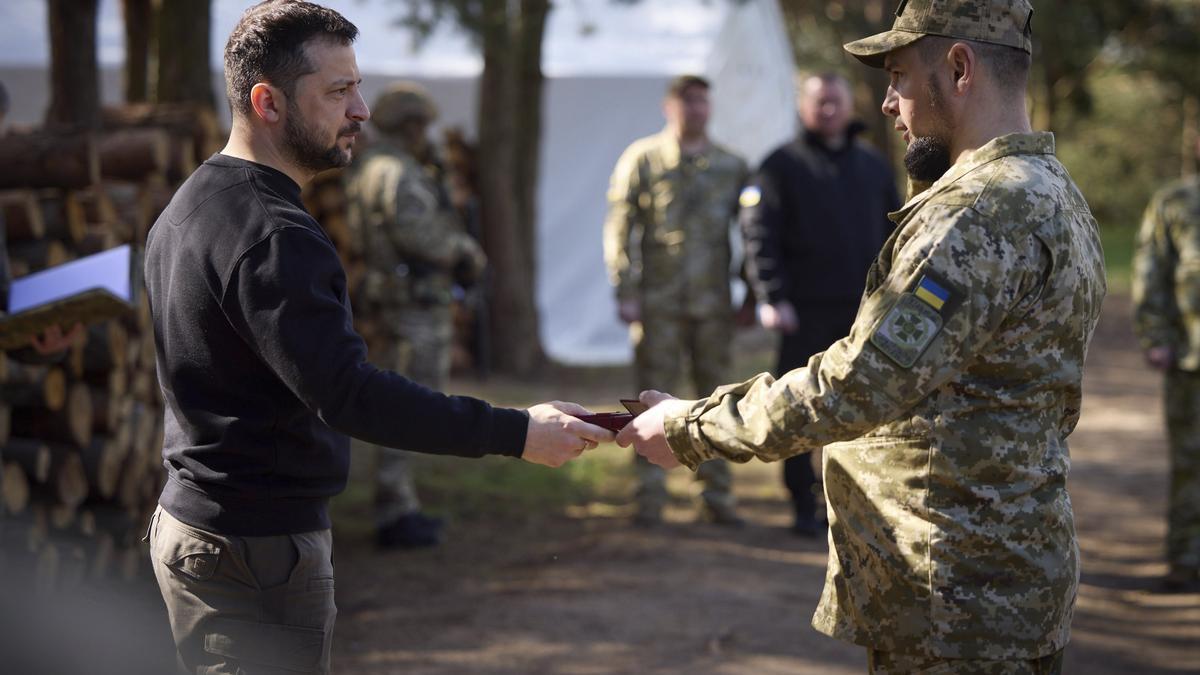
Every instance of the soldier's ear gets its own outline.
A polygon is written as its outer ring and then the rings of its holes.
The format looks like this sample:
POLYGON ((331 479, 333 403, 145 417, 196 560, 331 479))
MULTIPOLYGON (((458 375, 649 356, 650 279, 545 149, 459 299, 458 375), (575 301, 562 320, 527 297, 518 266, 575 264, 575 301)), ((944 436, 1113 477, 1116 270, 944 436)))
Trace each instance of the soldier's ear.
POLYGON ((957 42, 952 45, 947 54, 948 64, 952 71, 952 83, 956 94, 965 94, 974 82, 977 73, 978 59, 976 54, 969 44, 957 42))

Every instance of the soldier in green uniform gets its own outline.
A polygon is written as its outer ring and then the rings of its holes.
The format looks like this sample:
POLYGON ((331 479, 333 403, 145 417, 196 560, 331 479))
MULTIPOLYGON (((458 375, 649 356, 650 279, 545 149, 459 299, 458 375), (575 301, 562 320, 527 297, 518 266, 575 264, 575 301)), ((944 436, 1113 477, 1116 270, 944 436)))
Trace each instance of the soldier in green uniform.
MULTIPOLYGON (((730 294, 730 229, 737 212, 738 195, 749 174, 743 159, 707 138, 706 129, 710 110, 708 81, 687 74, 672 81, 663 105, 667 126, 661 133, 634 142, 621 156, 612 174, 608 196, 609 212, 604 227, 605 261, 617 296, 619 317, 631 327, 639 389, 669 389, 681 386, 685 360, 697 392, 708 391, 726 380, 734 320, 730 294)), ((707 463, 697 472, 705 485, 702 495, 707 518, 719 524, 738 525, 728 463, 719 460, 707 463)), ((636 522, 647 525, 658 523, 667 499, 664 471, 635 455, 639 484, 636 522)))
POLYGON ((657 463, 694 467, 713 458, 778 460, 823 444, 831 548, 825 588, 812 624, 818 631, 866 647, 872 673, 1058 673, 1069 634, 1079 576, 1079 555, 1066 483, 1069 464, 1067 441, 1080 416, 1083 360, 1107 290, 1098 228, 1081 193, 1055 155, 1052 134, 1031 132, 1024 97, 1030 63, 1032 6, 1025 0, 911 0, 900 3, 893 30, 846 45, 851 54, 891 75, 883 106, 908 144, 904 164, 914 179, 932 184, 891 216, 898 226, 869 273, 865 293, 850 333, 778 380, 766 374, 718 389, 700 401, 682 401, 647 391, 642 400, 654 406, 617 436, 657 463))
MULTIPOLYGON (((381 134, 356 165, 347 185, 351 226, 360 238, 367 269, 361 296, 365 311, 379 317, 385 342, 384 353, 374 360, 432 389, 442 390, 450 365, 453 290, 456 282, 471 283, 482 273, 486 260, 478 243, 465 230, 449 199, 443 173, 426 131, 437 114, 430 96, 417 84, 401 82, 381 94, 374 105, 371 122, 381 134)), ((380 447, 376 483, 377 542, 383 547, 432 546, 440 540, 441 521, 422 514, 410 469, 410 454, 400 450, 380 447)))
POLYGON ((1200 583, 1200 263, 1200 177, 1191 177, 1169 184, 1154 196, 1146 211, 1137 241, 1133 286, 1136 328, 1149 365, 1165 373, 1165 403, 1171 467, 1168 507, 1167 553, 1169 570, 1163 584, 1166 591, 1195 590, 1200 583))

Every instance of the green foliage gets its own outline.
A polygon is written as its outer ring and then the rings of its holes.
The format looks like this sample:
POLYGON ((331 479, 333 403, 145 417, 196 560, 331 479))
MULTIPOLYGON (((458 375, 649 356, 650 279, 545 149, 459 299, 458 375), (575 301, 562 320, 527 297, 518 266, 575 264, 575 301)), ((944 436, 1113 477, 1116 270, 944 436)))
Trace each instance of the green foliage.
MULTIPOLYGON (((1091 0, 1087 2, 1034 2, 1034 63, 1030 89, 1035 128, 1056 131, 1059 155, 1088 199, 1102 230, 1112 286, 1118 289, 1128 287, 1132 240, 1149 196, 1188 165, 1181 153, 1191 151, 1184 139, 1196 134, 1200 67, 1200 0, 1091 0)), ((799 67, 812 70, 843 70, 860 83, 858 101, 869 122, 878 116, 862 105, 869 96, 877 99, 885 85, 873 80, 868 70, 851 66, 840 45, 845 42, 888 28, 896 2, 879 0, 793 0, 781 2, 799 67)), ((875 137, 889 143, 894 135, 886 129, 875 137)))
POLYGON ((1146 73, 1129 73, 1117 68, 1110 68, 1094 76, 1091 86, 1096 93, 1092 114, 1079 120, 1057 138, 1059 156, 1082 190, 1104 232, 1111 279, 1118 288, 1127 286, 1130 248, 1145 205, 1156 190, 1179 174, 1179 136, 1182 123, 1182 109, 1170 88, 1146 73))

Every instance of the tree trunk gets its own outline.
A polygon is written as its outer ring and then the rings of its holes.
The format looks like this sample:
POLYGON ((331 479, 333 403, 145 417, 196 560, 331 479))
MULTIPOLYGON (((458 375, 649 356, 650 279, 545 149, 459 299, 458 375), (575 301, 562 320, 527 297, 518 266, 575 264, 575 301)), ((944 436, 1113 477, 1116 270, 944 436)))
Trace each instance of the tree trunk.
POLYGON ((100 125, 100 107, 99 74, 97 63, 97 18, 98 0, 48 0, 48 12, 51 61, 51 101, 46 116, 47 126, 76 126, 94 128, 100 125))
POLYGON ((513 180, 515 184, 517 226, 524 232, 523 246, 528 253, 536 280, 536 258, 537 190, 539 182, 540 150, 544 77, 541 67, 543 38, 547 16, 550 8, 548 0, 521 0, 522 14, 518 27, 514 84, 516 88, 515 112, 516 131, 513 180))
POLYGON ((124 95, 126 103, 144 102, 148 101, 149 68, 149 60, 153 13, 151 0, 123 0, 122 4, 125 34, 124 95))
POLYGON ((211 4, 209 0, 162 0, 158 12, 156 101, 161 102, 193 102, 214 110, 215 104, 209 60, 210 55, 209 42, 211 23, 211 4))
POLYGON ((549 4, 544 0, 522 0, 519 14, 510 11, 506 0, 487 0, 481 24, 481 39, 484 67, 479 86, 479 133, 481 214, 485 249, 491 262, 490 287, 490 334, 496 369, 503 373, 525 375, 537 370, 545 360, 540 340, 536 302, 536 219, 535 206, 541 96, 540 45, 549 4))

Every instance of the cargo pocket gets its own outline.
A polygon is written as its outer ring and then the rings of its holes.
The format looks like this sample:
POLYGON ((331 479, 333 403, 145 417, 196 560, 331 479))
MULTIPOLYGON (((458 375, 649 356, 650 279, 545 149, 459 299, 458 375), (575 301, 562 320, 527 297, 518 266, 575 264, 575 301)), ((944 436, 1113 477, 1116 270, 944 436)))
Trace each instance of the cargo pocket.
POLYGON ((323 630, 285 625, 257 623, 217 617, 211 622, 204 640, 204 648, 206 652, 228 659, 228 665, 237 668, 235 672, 259 675, 271 675, 286 673, 323 673, 323 658, 325 634, 323 630))
MULTIPOLYGON (((216 572, 222 551, 221 544, 201 539, 176 528, 170 528, 173 536, 167 540, 158 542, 156 554, 160 562, 175 572, 196 581, 205 581, 211 578, 216 572)), ((160 526, 159 534, 161 539, 162 531, 160 526)))

